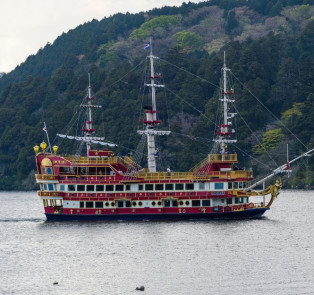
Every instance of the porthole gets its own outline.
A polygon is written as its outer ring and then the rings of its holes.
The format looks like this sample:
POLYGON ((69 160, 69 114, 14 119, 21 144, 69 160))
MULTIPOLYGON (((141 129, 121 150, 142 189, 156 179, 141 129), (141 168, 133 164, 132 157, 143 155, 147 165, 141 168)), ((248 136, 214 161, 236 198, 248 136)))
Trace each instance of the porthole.
POLYGON ((106 202, 105 205, 107 207, 109 207, 109 202, 106 202))
POLYGON ((185 204, 187 206, 191 203, 188 201, 186 201, 185 204))
POLYGON ((159 206, 161 206, 162 202, 160 201, 158 201, 157 204, 159 206))
POLYGON ((135 201, 133 201, 132 204, 133 208, 134 207, 137 205, 135 201))
POLYGON ((115 202, 111 202, 111 206, 114 207, 115 206, 115 202))
POLYGON ((154 200, 152 203, 152 206, 156 206, 156 202, 154 200))
POLYGON ((179 203, 180 206, 183 206, 184 202, 181 200, 179 203))
POLYGON ((140 200, 138 204, 140 206, 142 206, 143 204, 140 200))

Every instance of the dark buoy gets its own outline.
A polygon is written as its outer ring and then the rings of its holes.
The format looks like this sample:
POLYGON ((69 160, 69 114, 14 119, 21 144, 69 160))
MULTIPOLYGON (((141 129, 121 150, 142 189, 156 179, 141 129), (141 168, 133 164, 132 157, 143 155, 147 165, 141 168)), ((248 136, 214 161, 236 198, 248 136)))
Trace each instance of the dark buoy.
POLYGON ((53 282, 53 285, 58 285, 58 282, 54 281, 56 282, 53 282))
POLYGON ((144 291, 145 289, 145 287, 143 286, 139 286, 141 287, 136 287, 136 290, 140 291, 144 291))

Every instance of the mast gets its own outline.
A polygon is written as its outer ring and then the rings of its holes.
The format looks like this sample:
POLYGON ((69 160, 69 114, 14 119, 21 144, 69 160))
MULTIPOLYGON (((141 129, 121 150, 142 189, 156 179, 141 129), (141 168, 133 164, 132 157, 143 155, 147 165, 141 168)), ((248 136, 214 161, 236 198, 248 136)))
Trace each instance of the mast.
POLYGON ((159 125, 161 121, 157 119, 156 96, 156 87, 166 87, 163 85, 155 83, 155 80, 161 77, 155 74, 154 65, 154 59, 158 58, 153 55, 152 46, 152 40, 150 39, 149 45, 150 51, 150 55, 148 56, 150 64, 150 74, 149 78, 150 80, 150 84, 144 84, 151 88, 151 106, 145 107, 145 118, 143 122, 145 126, 145 130, 138 130, 138 134, 145 134, 147 137, 147 145, 148 153, 147 157, 148 165, 148 172, 156 172, 156 160, 158 157, 158 152, 155 145, 155 135, 169 135, 171 131, 163 131, 155 130, 155 127, 159 125))
POLYGON ((88 74, 88 79, 89 79, 87 95, 85 98, 86 102, 84 105, 84 103, 79 106, 82 108, 86 108, 86 120, 82 128, 83 133, 82 136, 74 136, 66 134, 55 134, 59 137, 63 138, 67 138, 73 140, 73 139, 79 141, 84 142, 86 143, 87 151, 87 156, 89 156, 89 152, 91 149, 91 145, 92 143, 97 144, 113 147, 117 146, 118 145, 112 143, 106 142, 104 142, 105 137, 100 137, 94 136, 94 134, 96 130, 93 126, 92 111, 93 108, 102 108, 102 106, 100 105, 95 105, 91 103, 96 99, 92 94, 90 76, 90 74, 88 74))
POLYGON ((87 152, 87 156, 91 148, 91 140, 87 140, 94 134, 96 130, 97 129, 93 128, 92 114, 92 108, 95 107, 101 107, 99 106, 92 105, 92 101, 96 99, 95 98, 91 93, 90 73, 88 73, 88 76, 89 82, 87 95, 85 99, 86 99, 87 103, 86 105, 80 105, 87 108, 87 121, 86 119, 85 124, 82 128, 84 135, 87 139, 86 142, 87 152))
POLYGON ((218 128, 216 132, 216 137, 214 141, 220 144, 220 153, 223 154, 228 153, 227 146, 228 143, 235 143, 238 141, 233 138, 235 134, 235 129, 231 129, 232 123, 231 119, 235 117, 236 113, 229 113, 229 104, 235 102, 235 100, 228 98, 234 95, 234 91, 229 84, 228 77, 228 73, 231 70, 226 66, 225 55, 224 51, 224 63, 222 69, 222 85, 220 88, 220 95, 219 99, 223 104, 223 117, 218 128))
POLYGON ((255 187, 269 179, 276 175, 280 173, 287 172, 291 172, 291 169, 290 164, 291 164, 300 159, 304 157, 309 157, 313 155, 314 151, 314 149, 312 149, 308 151, 290 161, 280 166, 274 170, 273 171, 273 172, 262 179, 256 182, 250 186, 245 189, 245 191, 249 190, 255 187))

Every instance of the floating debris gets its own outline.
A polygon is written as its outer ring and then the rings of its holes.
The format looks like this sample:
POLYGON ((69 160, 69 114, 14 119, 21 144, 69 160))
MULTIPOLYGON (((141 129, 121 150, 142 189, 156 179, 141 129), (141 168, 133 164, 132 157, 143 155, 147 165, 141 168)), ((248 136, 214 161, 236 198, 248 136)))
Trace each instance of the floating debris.
POLYGON ((143 286, 139 286, 141 287, 136 287, 136 290, 140 291, 144 291, 145 289, 145 287, 143 286))

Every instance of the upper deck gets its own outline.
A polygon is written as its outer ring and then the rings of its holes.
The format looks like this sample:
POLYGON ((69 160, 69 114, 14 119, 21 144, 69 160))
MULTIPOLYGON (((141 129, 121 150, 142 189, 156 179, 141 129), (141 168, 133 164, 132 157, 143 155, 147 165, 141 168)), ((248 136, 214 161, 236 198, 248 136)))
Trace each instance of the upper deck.
POLYGON ((147 169, 140 169, 138 165, 129 156, 121 157, 116 156, 102 157, 86 157, 64 156, 59 156, 48 154, 43 154, 40 163, 40 173, 36 175, 36 179, 40 181, 58 179, 65 181, 71 181, 76 177, 79 182, 82 175, 86 181, 90 180, 95 181, 109 182, 113 181, 128 182, 143 182, 141 181, 158 182, 187 181, 191 182, 195 181, 222 180, 253 179, 253 172, 250 170, 244 170, 232 169, 232 164, 237 162, 237 154, 211 154, 203 161, 187 172, 148 172, 147 169), (51 166, 50 173, 47 173, 47 165, 51 166))

